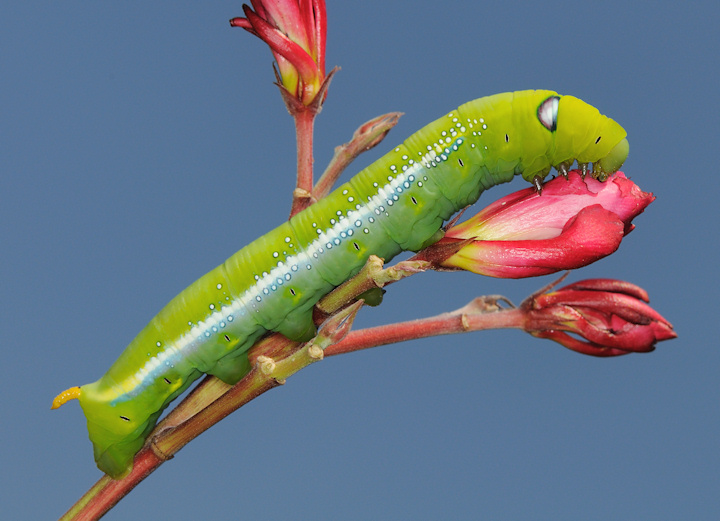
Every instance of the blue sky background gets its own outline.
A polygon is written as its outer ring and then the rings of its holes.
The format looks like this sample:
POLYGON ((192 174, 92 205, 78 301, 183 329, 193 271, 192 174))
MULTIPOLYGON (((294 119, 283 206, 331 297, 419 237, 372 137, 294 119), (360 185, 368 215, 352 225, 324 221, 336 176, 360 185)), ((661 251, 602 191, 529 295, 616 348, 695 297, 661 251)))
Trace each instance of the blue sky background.
MULTIPOLYGON (((717 519, 720 514, 719 476, 718 215, 719 51, 717 2, 583 2, 367 1, 360 3, 329 0, 328 66, 342 65, 316 126, 316 166, 321 171, 336 145, 346 141, 358 125, 380 113, 401 110, 406 114, 384 144, 359 159, 349 176, 419 128, 469 99, 510 90, 545 87, 582 98, 620 122, 628 131, 632 150, 623 171, 656 198, 616 254, 570 276, 572 280, 601 276, 629 280, 649 290, 652 305, 674 324, 680 337, 647 354, 604 360, 582 356, 514 330, 429 339, 332 358, 308 368, 195 440, 124 499, 105 519, 553 519, 558 520, 717 519)), ((0 17, 1 324, 2 367, 0 511, 5 519, 56 519, 99 478, 78 404, 50 412, 50 401, 60 390, 97 379, 141 328, 176 292, 287 217, 296 165, 293 125, 272 83, 271 54, 261 43, 226 20, 242 13, 241 2, 38 2, 8 3, 0 17)), ((427 274, 391 287, 381 308, 363 310, 358 326, 387 323, 456 309, 477 295, 500 293, 517 302, 552 278, 506 281, 461 274, 427 274)), ((518 181, 482 195, 485 203, 525 185, 518 181)))

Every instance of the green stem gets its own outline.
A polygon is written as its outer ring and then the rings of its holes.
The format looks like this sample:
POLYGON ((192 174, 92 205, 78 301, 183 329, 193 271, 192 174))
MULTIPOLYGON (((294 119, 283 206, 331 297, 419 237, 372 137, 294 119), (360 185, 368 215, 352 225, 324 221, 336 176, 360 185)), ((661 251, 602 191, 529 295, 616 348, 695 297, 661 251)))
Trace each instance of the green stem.
POLYGON ((414 274, 423 272, 430 268, 431 264, 427 261, 410 259, 399 263, 383 270, 383 260, 375 255, 370 255, 365 265, 356 275, 339 286, 319 301, 316 305, 316 311, 330 315, 348 303, 353 301, 364 293, 372 289, 380 288, 414 274))

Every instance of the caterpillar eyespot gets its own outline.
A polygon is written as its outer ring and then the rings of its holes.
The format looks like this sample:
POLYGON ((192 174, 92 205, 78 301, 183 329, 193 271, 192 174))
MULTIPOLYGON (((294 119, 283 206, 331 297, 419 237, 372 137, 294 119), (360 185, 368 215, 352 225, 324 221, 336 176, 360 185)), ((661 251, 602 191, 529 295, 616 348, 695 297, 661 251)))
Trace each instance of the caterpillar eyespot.
POLYGON ((554 132, 557 128, 558 111, 560 96, 552 95, 543 101, 539 106, 537 112, 537 118, 546 129, 554 132))
POLYGON ((519 173, 539 189, 550 167, 593 163, 604 176, 618 170, 627 156, 628 145, 623 127, 579 99, 549 91, 519 91, 475 99, 426 126, 324 198, 245 247, 177 295, 152 319, 99 381, 60 393, 53 403, 53 408, 77 397, 86 417, 98 467, 112 477, 124 476, 132 467, 134 456, 166 406, 204 372, 233 385, 249 371, 248 350, 266 332, 277 332, 299 342, 313 337, 312 307, 319 299, 359 270, 372 253, 388 261, 403 250, 417 251, 434 238, 446 219, 478 199, 482 191, 519 173), (221 287, 227 298, 221 305, 208 306, 208 295, 215 295, 221 287), (497 147, 496 128, 507 129, 503 146, 497 147), (362 246, 351 238, 356 234, 362 237, 362 246), (291 282, 289 292, 295 300, 281 289, 291 282), (122 416, 117 414, 116 404, 122 404, 122 416), (423 213, 417 210, 421 197, 423 213), (592 146, 592 137, 600 135, 592 146))

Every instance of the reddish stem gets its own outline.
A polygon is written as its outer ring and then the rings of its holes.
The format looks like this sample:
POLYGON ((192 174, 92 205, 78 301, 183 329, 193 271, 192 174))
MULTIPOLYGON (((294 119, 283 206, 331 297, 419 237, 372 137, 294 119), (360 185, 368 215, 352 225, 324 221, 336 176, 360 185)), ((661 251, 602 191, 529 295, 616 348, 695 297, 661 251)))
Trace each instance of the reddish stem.
POLYGON ((100 518, 111 509, 126 495, 157 468, 163 461, 156 456, 151 450, 145 448, 136 455, 134 466, 130 474, 121 480, 115 480, 105 475, 58 521, 70 520, 75 521, 94 521, 100 518))
POLYGON ((364 329, 350 332, 342 341, 328 347, 325 351, 326 356, 338 355, 373 347, 428 337, 489 329, 514 328, 523 329, 525 321, 525 312, 519 309, 509 309, 492 313, 449 313, 433 317, 364 329))
POLYGON ((297 179, 295 191, 293 193, 293 200, 290 214, 290 218, 312 204, 313 174, 313 140, 314 120, 317 112, 309 107, 305 107, 305 110, 296 111, 293 115, 295 122, 297 145, 297 179))
POLYGON ((315 200, 319 200, 329 194, 340 175, 349 164, 361 153, 371 149, 381 142, 387 134, 397 123, 403 113, 393 112, 373 118, 359 127, 354 133, 351 141, 340 146, 336 147, 334 155, 329 165, 318 181, 313 190, 313 196, 315 200))

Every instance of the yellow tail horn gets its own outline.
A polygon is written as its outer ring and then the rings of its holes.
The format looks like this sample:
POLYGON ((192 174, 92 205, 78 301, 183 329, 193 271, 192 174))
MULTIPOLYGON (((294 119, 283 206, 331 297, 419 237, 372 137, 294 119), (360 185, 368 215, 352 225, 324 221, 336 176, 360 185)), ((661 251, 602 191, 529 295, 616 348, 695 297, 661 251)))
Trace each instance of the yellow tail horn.
POLYGON ((77 386, 68 389, 62 392, 56 396, 53 400, 52 404, 51 409, 57 409, 68 401, 73 399, 77 399, 80 395, 81 389, 77 386))

